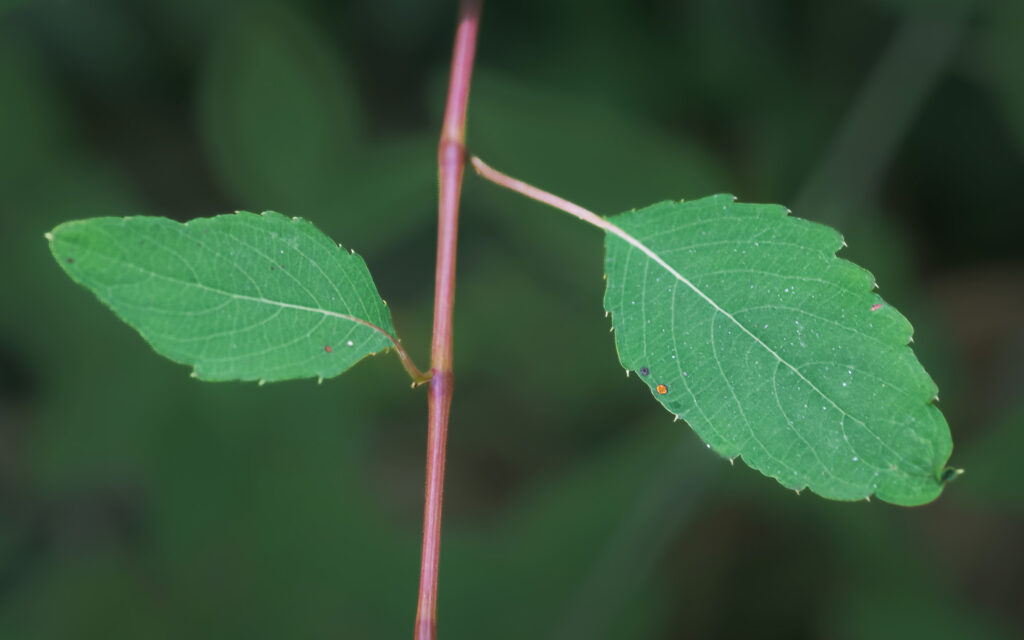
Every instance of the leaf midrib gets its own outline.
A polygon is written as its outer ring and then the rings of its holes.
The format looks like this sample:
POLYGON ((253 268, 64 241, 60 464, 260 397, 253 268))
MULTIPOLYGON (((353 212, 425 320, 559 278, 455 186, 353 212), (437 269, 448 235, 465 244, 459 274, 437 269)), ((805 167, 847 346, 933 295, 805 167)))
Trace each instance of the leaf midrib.
POLYGON ((95 256, 105 260, 131 269, 153 278, 158 278, 179 285, 195 288, 228 297, 234 299, 265 304, 272 306, 319 314, 349 321, 366 326, 382 334, 394 343, 395 338, 381 328, 367 321, 354 316, 326 309, 296 304, 267 298, 262 296, 258 297, 235 293, 206 285, 200 282, 191 282, 156 272, 148 270, 126 261, 100 253, 93 252, 95 256))
POLYGON ((791 364, 703 291, 664 260, 658 253, 630 234, 605 218, 601 218, 601 228, 621 239, 640 251, 700 297, 716 311, 724 316, 776 359, 780 363, 784 365, 809 387, 843 416, 860 424, 880 443, 897 457, 903 463, 907 462, 904 457, 870 428, 866 422, 848 413, 804 375, 795 366, 791 364))

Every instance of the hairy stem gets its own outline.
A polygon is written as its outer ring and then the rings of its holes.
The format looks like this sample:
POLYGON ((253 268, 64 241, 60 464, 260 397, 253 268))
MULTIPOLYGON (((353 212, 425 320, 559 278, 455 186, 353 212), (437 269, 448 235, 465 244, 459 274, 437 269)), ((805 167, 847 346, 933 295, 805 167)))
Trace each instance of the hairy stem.
POLYGON ((428 399, 428 425, 423 540, 418 604, 415 631, 415 640, 434 640, 436 636, 436 618, 443 487, 447 430, 453 389, 452 348, 452 314, 454 299, 458 211, 465 164, 465 121, 481 6, 481 0, 462 0, 452 60, 446 109, 438 151, 439 175, 439 219, 435 288, 435 299, 431 362, 432 374, 428 399))

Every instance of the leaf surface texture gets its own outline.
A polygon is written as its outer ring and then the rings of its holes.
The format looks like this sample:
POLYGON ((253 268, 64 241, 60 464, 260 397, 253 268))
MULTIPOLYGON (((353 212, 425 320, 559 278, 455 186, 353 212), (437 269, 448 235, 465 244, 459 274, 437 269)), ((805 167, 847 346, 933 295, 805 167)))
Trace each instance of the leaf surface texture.
POLYGON ((361 257, 342 248, 308 222, 271 212, 260 214, 241 212, 182 223, 155 217, 97 218, 60 224, 49 236, 52 254, 72 279, 91 290, 124 321, 138 330, 157 352, 176 362, 192 365, 196 377, 206 380, 277 380, 338 375, 366 356, 390 347, 395 336, 390 316, 361 257))
POLYGON ((911 505, 929 502, 942 492, 941 472, 953 449, 947 423, 933 403, 938 390, 908 346, 913 331, 908 321, 876 294, 871 273, 834 255, 844 241, 833 229, 790 216, 781 205, 737 204, 731 195, 717 195, 686 203, 664 202, 608 219, 639 242, 641 249, 610 233, 606 234, 606 310, 612 314, 617 349, 624 368, 637 373, 667 410, 687 421, 709 447, 729 458, 740 456, 752 467, 795 490, 808 488, 829 499, 855 500, 875 495, 888 502, 911 505))

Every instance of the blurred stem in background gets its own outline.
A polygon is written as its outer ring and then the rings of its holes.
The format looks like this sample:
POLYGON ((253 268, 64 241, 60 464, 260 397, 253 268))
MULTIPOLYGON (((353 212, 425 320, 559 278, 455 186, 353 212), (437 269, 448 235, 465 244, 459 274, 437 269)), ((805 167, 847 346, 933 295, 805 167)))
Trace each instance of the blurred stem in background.
POLYGON ((880 186, 890 167, 901 142, 944 71, 960 39, 970 12, 966 8, 936 16, 915 15, 906 19, 871 72, 857 100, 853 103, 830 146, 815 170, 805 181, 791 207, 798 215, 813 212, 820 221, 841 227, 851 213, 863 214, 874 209, 880 186))
MULTIPOLYGON (((893 38, 846 117, 822 162, 801 188, 795 204, 799 211, 816 211, 830 223, 841 224, 852 211, 872 211, 881 185, 900 143, 941 76, 963 32, 967 11, 937 18, 916 16, 909 18, 893 38)), ((702 492, 691 473, 683 473, 675 463, 651 472, 650 480, 635 504, 579 586, 558 623, 553 637, 580 638, 600 637, 604 623, 619 611, 631 590, 630 584, 645 580, 686 525, 691 508, 702 492), (628 585, 621 577, 631 575, 628 585)), ((477 157, 471 157, 472 165, 481 177, 574 216, 612 233, 603 219, 577 205, 493 169, 477 157)))

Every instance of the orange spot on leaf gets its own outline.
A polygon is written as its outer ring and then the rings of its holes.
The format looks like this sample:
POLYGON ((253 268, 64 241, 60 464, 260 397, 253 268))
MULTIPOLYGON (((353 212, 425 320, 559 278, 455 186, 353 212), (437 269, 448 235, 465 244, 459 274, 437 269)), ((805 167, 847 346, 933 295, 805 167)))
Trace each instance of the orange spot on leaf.
POLYGON ((327 344, 324 348, 324 351, 328 353, 330 353, 332 352, 332 348, 328 345, 327 344))
POLYGON ((667 388, 664 384, 661 384, 657 385, 656 390, 659 395, 665 395, 667 392, 667 388))
POLYGON ((876 311, 882 308, 882 304, 881 303, 877 303, 871 306, 871 311, 876 311))

